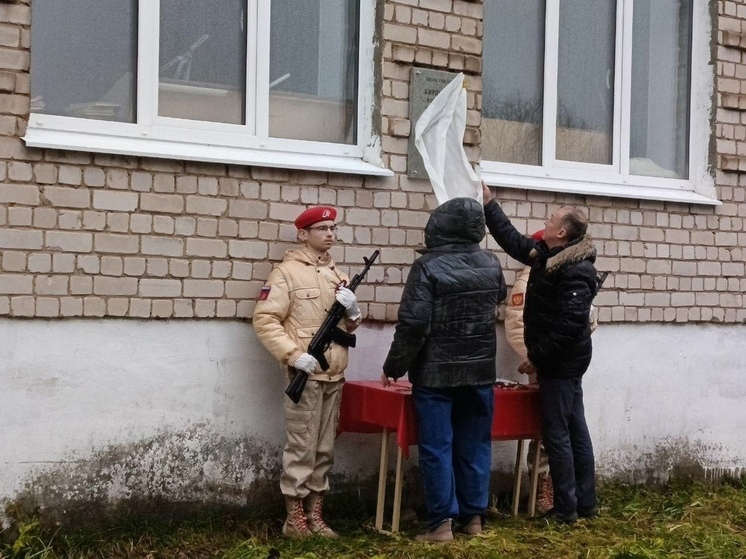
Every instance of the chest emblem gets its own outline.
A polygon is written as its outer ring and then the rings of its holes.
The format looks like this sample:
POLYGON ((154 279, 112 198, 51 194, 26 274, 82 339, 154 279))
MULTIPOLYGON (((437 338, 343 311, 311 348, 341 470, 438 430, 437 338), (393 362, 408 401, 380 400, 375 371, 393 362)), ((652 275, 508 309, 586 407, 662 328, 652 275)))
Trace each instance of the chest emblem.
POLYGON ((516 293, 518 294, 513 294, 511 298, 511 306, 523 306, 524 302, 524 294, 522 293, 516 293))
POLYGON ((263 301, 267 299, 269 296, 271 290, 270 286, 265 285, 261 288, 259 296, 259 301, 263 301))

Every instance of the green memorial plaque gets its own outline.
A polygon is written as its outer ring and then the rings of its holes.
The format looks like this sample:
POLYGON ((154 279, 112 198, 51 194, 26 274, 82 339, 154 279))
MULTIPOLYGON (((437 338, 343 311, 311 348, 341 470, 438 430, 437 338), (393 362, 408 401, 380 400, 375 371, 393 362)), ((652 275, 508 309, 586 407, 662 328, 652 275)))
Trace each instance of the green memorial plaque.
POLYGON ((420 68, 411 68, 410 86, 409 115, 411 126, 409 140, 407 164, 407 175, 411 178, 428 178, 422 159, 415 145, 415 126, 418 119, 436 96, 459 74, 456 73, 420 68))

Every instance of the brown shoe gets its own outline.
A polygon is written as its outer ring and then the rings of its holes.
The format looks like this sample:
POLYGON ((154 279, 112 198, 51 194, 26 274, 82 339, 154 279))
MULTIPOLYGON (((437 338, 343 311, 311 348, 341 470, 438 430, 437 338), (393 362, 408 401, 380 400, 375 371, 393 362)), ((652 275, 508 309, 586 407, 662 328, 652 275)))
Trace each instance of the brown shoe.
POLYGON ((303 500, 289 497, 285 497, 287 516, 281 532, 289 538, 300 539, 310 537, 313 535, 308 526, 306 515, 303 508, 303 500))
POLYGON ((308 529, 313 533, 327 538, 337 538, 340 536, 330 528, 323 519, 322 515, 323 509, 323 494, 311 492, 306 500, 305 508, 305 512, 307 520, 308 529))
POLYGON ((468 535, 476 535, 481 534, 483 530, 482 517, 479 515, 473 515, 467 523, 463 525, 463 532, 468 535))
POLYGON ((452 524, 452 519, 446 519, 434 530, 426 532, 415 537, 415 541, 426 542, 444 544, 453 541, 452 524))
POLYGON ((553 507, 553 486, 551 477, 549 473, 539 474, 537 494, 537 511, 539 515, 543 515, 550 511, 553 507))

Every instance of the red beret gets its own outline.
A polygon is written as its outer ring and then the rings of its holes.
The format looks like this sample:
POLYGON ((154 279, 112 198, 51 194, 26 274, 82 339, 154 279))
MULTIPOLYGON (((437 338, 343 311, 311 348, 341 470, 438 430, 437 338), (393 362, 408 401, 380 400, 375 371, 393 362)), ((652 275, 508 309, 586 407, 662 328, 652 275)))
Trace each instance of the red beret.
POLYGON ((334 220, 336 219, 337 212, 335 208, 327 206, 319 206, 315 207, 309 208, 299 215, 294 222, 297 229, 303 229, 321 221, 334 220))
POLYGON ((544 230, 539 230, 532 234, 531 237, 534 240, 539 241, 543 239, 544 234, 544 230))

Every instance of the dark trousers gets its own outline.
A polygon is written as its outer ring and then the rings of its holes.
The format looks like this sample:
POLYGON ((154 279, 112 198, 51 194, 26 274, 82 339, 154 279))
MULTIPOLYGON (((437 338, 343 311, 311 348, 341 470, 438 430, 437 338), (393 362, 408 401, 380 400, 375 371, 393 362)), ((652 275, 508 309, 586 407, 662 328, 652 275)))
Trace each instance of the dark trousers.
POLYGON ((419 460, 428 512, 428 527, 432 530, 438 527, 445 519, 452 518, 465 522, 475 515, 483 516, 488 505, 491 464, 491 430, 494 402, 494 394, 492 385, 444 388, 413 387, 412 395, 419 426, 419 460))
POLYGON ((595 467, 592 444, 584 413, 582 378, 558 379, 539 375, 540 397, 543 441, 548 457, 554 492, 554 509, 563 514, 588 511, 596 506, 595 475, 595 467))

